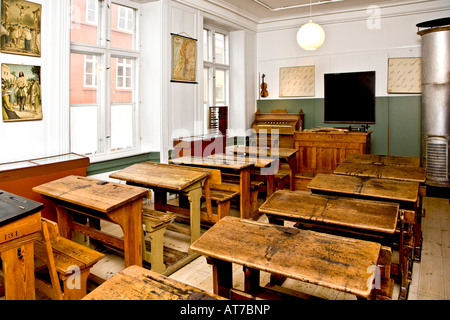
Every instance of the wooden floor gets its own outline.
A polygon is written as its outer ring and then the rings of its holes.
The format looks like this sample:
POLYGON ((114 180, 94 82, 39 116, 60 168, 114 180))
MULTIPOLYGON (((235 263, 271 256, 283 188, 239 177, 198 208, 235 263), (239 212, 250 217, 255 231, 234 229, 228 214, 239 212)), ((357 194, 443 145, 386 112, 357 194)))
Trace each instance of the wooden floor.
MULTIPOLYGON (((425 197, 424 202, 426 216, 423 220, 423 240, 422 261, 414 263, 412 281, 410 285, 408 300, 450 300, 450 204, 448 199, 425 197)), ((207 291, 212 292, 212 274, 211 266, 207 264, 205 257, 200 257, 170 275, 171 278, 207 291)), ((282 286, 331 300, 355 300, 356 296, 289 279, 288 278, 282 286)), ((113 253, 107 253, 107 256, 93 267, 92 273, 101 278, 108 278, 124 267, 123 259, 113 253)), ((189 237, 170 231, 166 231, 165 240, 165 246, 181 251, 187 251, 189 241, 189 237)), ((243 289, 243 277, 242 266, 234 265, 233 281, 236 287, 243 289)), ((261 273, 261 285, 265 285, 268 281, 270 275, 261 273)), ((396 283, 393 298, 398 299, 399 287, 396 283)), ((263 214, 259 220, 267 222, 267 218, 263 214)), ((232 210, 232 215, 237 215, 237 210, 232 210)), ((110 225, 111 230, 115 230, 116 226, 110 225)))

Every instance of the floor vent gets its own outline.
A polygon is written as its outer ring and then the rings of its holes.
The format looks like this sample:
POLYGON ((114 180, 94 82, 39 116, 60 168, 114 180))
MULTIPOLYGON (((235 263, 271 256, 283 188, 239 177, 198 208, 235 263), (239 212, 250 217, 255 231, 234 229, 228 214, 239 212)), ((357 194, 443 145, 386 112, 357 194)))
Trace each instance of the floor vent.
POLYGON ((449 175, 448 166, 448 151, 449 147, 448 140, 443 138, 438 138, 434 137, 427 140, 426 158, 427 168, 427 178, 433 180, 444 181, 448 181, 448 173, 449 175))

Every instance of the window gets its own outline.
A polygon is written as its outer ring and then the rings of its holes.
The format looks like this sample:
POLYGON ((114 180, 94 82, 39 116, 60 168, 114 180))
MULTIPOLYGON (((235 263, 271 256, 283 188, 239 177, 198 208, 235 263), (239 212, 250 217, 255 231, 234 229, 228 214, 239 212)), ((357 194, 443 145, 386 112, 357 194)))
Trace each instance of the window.
POLYGON ((98 17, 97 8, 97 0, 87 0, 86 3, 86 22, 97 24, 98 17))
POLYGON ((137 10, 130 1, 130 6, 124 6, 125 1, 120 1, 121 4, 114 3, 113 0, 71 0, 72 10, 70 92, 70 146, 71 152, 92 156, 99 156, 106 159, 113 157, 118 153, 139 151, 140 131, 138 117, 140 110, 137 87, 139 87, 137 67, 139 63, 140 54, 136 38, 137 10), (82 12, 86 8, 86 21, 95 15, 98 23, 94 26, 79 21, 82 15, 72 13, 82 12), (119 31, 119 25, 123 22, 128 32, 119 31))
POLYGON ((130 32, 133 30, 133 11, 132 9, 121 6, 120 5, 118 12, 119 12, 118 17, 118 29, 130 32))
POLYGON ((203 33, 203 50, 204 82, 204 102, 205 114, 208 115, 208 110, 210 106, 229 106, 229 35, 225 32, 211 27, 205 26, 203 33))

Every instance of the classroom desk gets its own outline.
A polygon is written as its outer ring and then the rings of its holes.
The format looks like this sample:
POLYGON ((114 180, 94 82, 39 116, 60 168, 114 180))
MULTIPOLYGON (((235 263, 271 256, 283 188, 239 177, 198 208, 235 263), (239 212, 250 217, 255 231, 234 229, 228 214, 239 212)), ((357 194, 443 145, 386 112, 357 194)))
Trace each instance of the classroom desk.
POLYGON ((408 265, 403 254, 404 250, 403 237, 398 241, 395 237, 398 222, 400 222, 400 234, 403 235, 403 215, 399 213, 399 204, 388 202, 354 199, 335 196, 312 194, 308 192, 279 190, 260 206, 259 211, 266 214, 270 223, 284 225, 284 221, 292 221, 297 223, 299 227, 313 230, 378 242, 393 249, 394 243, 398 243, 400 255, 398 269, 402 287, 399 295, 399 299, 406 299, 408 291, 407 270, 404 268, 408 265))
POLYGON ((34 241, 38 239, 41 228, 41 211, 44 207, 43 204, 0 190, 0 258, 2 262, 4 277, 5 296, 6 300, 35 300, 34 254, 34 241))
POLYGON ((219 169, 222 171, 230 171, 239 174, 240 179, 239 183, 240 193, 240 214, 242 218, 250 218, 251 214, 251 210, 250 177, 251 173, 254 168, 254 164, 247 162, 226 162, 219 159, 209 158, 187 157, 179 157, 168 161, 174 164, 181 165, 219 169))
POLYGON ((392 166, 420 167, 420 158, 416 157, 391 156, 384 155, 366 154, 358 154, 354 153, 348 155, 343 162, 349 162, 367 164, 374 164, 392 166))
POLYGON ((85 296, 82 300, 225 300, 221 297, 194 287, 187 285, 175 280, 141 267, 135 266, 130 266, 120 271, 85 296))
POLYGON ((156 210, 176 212, 177 213, 185 213, 189 214, 190 220, 190 229, 191 243, 195 241, 200 235, 200 207, 202 192, 202 188, 209 174, 205 171, 192 170, 188 168, 169 164, 148 162, 143 162, 128 167, 110 174, 110 178, 123 180, 130 184, 152 189, 155 195, 154 204, 156 210), (189 203, 189 210, 167 203, 167 193, 169 192, 187 196, 189 203))
POLYGON ((311 180, 307 187, 314 193, 323 193, 366 198, 376 200, 385 200, 399 203, 401 209, 413 210, 414 214, 415 250, 414 256, 416 261, 420 261, 421 257, 422 238, 420 214, 421 216, 420 186, 420 182, 395 180, 383 178, 377 178, 332 174, 319 174, 311 180))
POLYGON ((338 165, 334 172, 336 174, 349 175, 353 176, 377 178, 382 178, 403 181, 409 181, 423 183, 426 181, 426 169, 422 167, 405 166, 395 165, 388 165, 373 163, 366 163, 346 162, 344 161, 338 165))
POLYGON ((233 146, 227 148, 227 152, 231 152, 237 154, 241 154, 262 157, 278 158, 284 161, 289 165, 290 171, 289 175, 290 177, 290 190, 294 191, 295 189, 296 160, 296 154, 298 151, 298 149, 286 148, 276 148, 262 147, 240 146, 233 146))
POLYGON ((215 154, 207 157, 204 159, 213 159, 214 161, 218 161, 226 163, 249 163, 254 164, 255 168, 259 169, 259 176, 264 178, 266 182, 267 188, 267 198, 275 191, 275 183, 274 176, 279 168, 279 159, 269 158, 263 158, 255 156, 244 156, 229 154, 215 154))
POLYGON ((246 292, 253 292, 258 290, 259 284, 259 272, 263 271, 330 288, 353 294, 362 298, 370 298, 372 291, 372 282, 367 280, 375 273, 368 271, 378 264, 381 248, 378 243, 343 237, 306 230, 284 227, 227 216, 220 220, 191 246, 192 250, 208 257, 208 261, 213 265, 213 277, 214 293, 227 298, 233 285, 232 274, 232 263, 243 265, 245 270, 245 284, 246 292))
POLYGON ((146 189, 77 176, 69 176, 34 187, 33 190, 52 200, 55 205, 60 236, 70 239, 72 231, 76 231, 124 250, 125 266, 136 265, 142 265, 142 216, 143 198, 148 196, 148 190, 146 189), (122 228, 124 235, 124 240, 75 222, 73 218, 73 212, 116 223, 122 228))

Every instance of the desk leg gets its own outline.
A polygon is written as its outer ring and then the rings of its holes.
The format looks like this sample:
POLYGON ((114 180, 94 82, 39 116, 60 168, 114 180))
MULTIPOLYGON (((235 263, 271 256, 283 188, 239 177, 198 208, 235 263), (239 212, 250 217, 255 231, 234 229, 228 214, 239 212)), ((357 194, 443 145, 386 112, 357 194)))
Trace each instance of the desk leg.
POLYGON ((290 189, 291 191, 295 191, 295 182, 296 164, 296 158, 297 157, 293 156, 287 159, 290 170, 290 174, 289 172, 290 178, 290 189))
POLYGON ((167 192, 163 191, 155 190, 153 190, 154 196, 154 206, 155 210, 162 211, 166 211, 164 208, 164 207, 167 203, 167 192))
POLYGON ((123 230, 124 236, 124 251, 125 267, 133 265, 142 266, 142 237, 143 233, 142 220, 142 215, 143 199, 140 198, 108 214, 108 216, 111 220, 120 225, 123 230))
POLYGON ((73 215, 68 213, 66 209, 61 207, 57 205, 55 205, 56 210, 57 214, 57 222, 60 235, 61 236, 68 239, 71 239, 71 232, 73 219, 73 215))
POLYGON ((267 186, 267 192, 266 199, 267 199, 274 193, 275 187, 275 182, 274 175, 272 174, 266 176, 267 186))
POLYGON ((251 205, 250 182, 250 168, 247 168, 240 171, 240 212, 241 218, 246 219, 250 219, 251 205))
POLYGON ((200 236, 200 209, 202 193, 202 189, 201 187, 192 190, 188 192, 188 197, 190 205, 190 219, 191 239, 191 244, 197 240, 200 236))
POLYGON ((232 263, 216 259, 211 258, 207 258, 207 262, 212 265, 213 271, 213 293, 226 298, 229 298, 230 290, 233 286, 232 271, 232 263))
POLYGON ((245 292, 248 293, 252 294, 253 293, 257 293, 258 290, 260 286, 260 270, 255 269, 243 266, 244 272, 244 284, 245 292))
POLYGON ((35 288, 34 265, 34 245, 32 240, 26 243, 0 253, 0 256, 3 263, 5 294, 6 300, 35 300, 35 288))

